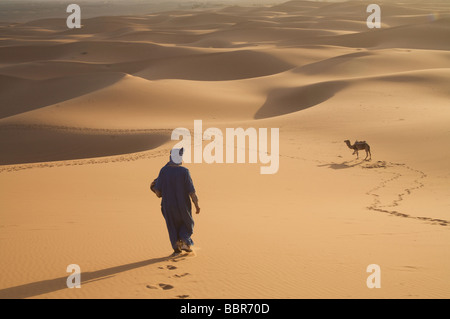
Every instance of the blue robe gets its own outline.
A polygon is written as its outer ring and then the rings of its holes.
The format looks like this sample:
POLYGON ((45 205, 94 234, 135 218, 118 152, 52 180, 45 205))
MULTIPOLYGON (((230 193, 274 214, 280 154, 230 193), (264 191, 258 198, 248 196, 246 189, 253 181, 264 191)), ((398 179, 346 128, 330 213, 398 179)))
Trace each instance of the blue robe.
POLYGON ((165 219, 171 244, 174 250, 177 250, 177 241, 181 239, 189 245, 194 244, 191 238, 193 233, 194 223, 192 216, 190 194, 196 192, 188 169, 179 165, 177 165, 170 161, 161 169, 154 188, 162 193, 161 207, 162 213, 165 219))

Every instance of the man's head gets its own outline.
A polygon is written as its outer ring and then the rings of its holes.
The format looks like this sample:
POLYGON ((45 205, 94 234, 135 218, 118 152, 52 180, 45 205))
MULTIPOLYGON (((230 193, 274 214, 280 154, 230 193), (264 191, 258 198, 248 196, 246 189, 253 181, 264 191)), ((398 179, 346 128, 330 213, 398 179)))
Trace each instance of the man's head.
POLYGON ((181 165, 182 163, 182 157, 184 152, 184 148, 180 148, 182 149, 172 149, 171 151, 170 158, 171 162, 176 163, 174 164, 181 165))

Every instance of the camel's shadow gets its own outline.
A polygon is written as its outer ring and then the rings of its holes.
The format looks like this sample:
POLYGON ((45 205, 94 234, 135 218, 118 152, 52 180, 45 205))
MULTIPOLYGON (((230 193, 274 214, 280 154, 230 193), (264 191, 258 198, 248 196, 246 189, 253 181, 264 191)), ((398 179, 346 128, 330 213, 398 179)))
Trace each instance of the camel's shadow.
POLYGON ((323 164, 317 166, 320 167, 326 167, 337 170, 344 169, 346 169, 358 166, 368 161, 366 160, 362 160, 356 161, 358 160, 355 160, 351 161, 345 161, 341 163, 337 163, 323 164))

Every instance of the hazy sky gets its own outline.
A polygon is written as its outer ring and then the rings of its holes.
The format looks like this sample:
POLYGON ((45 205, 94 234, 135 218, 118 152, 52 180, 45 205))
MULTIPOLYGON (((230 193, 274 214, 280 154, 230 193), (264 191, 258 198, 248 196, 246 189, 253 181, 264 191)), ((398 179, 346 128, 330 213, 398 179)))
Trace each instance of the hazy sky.
MULTIPOLYGON (((207 8, 230 5, 242 5, 244 6, 280 4, 289 0, 0 0, 0 22, 6 23, 21 22, 49 18, 62 18, 67 17, 66 9, 68 5, 73 3, 78 4, 82 7, 82 16, 86 18, 111 15, 128 15, 143 14, 163 11, 191 9, 200 7, 207 8)), ((336 0, 322 0, 325 2, 336 2, 336 0)))
POLYGON ((240 4, 239 5, 275 4, 283 2, 287 2, 287 0, 0 0, 0 22, 23 22, 40 19, 49 18, 62 18, 67 16, 66 9, 68 5, 73 3, 78 4, 82 7, 82 14, 84 18, 107 15, 119 15, 142 14, 161 11, 184 9, 191 9, 197 7, 211 7, 219 5, 217 4, 228 5, 240 4))
POLYGON ((249 3, 256 4, 260 3, 262 4, 273 3, 286 2, 290 0, 66 0, 68 1, 62 0, 1 0, 1 2, 28 2, 43 3, 47 2, 64 3, 81 3, 85 2, 90 3, 111 3, 113 2, 126 4, 131 2, 144 4, 149 3, 170 3, 168 2, 177 3, 231 3, 249 3))

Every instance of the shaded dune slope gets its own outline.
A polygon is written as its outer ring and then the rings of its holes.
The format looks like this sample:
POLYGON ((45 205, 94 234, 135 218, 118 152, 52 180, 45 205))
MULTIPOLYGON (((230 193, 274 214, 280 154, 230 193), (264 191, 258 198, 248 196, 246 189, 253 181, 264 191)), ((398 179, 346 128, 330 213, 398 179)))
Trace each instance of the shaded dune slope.
POLYGON ((1 148, 0 165, 20 164, 69 160, 118 155, 150 150, 162 145, 170 140, 170 132, 159 131, 135 132, 122 131, 118 130, 97 130, 66 128, 62 128, 31 126, 0 126, 0 142, 1 148))

